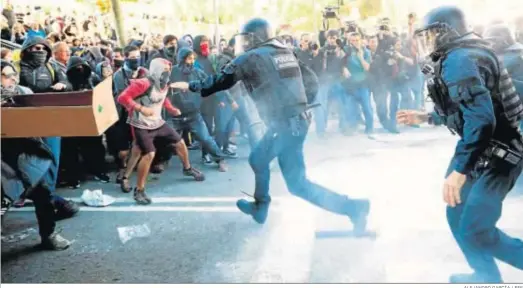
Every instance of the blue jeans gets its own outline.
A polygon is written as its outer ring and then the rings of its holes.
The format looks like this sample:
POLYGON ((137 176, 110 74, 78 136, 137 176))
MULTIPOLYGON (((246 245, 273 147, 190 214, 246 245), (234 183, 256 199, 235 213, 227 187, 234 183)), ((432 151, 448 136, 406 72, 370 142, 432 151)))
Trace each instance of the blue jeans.
POLYGON ((272 124, 269 128, 267 132, 249 156, 249 163, 255 175, 255 190, 254 197, 257 202, 270 202, 269 188, 270 174, 269 163, 275 158, 277 158, 287 187, 292 194, 328 211, 338 214, 351 216, 358 212, 359 205, 353 200, 344 195, 338 194, 307 179, 303 150, 304 142, 306 138, 309 126, 309 121, 303 117, 296 117, 293 125, 284 121, 272 124))
POLYGON ((203 150, 207 152, 212 155, 215 161, 219 161, 223 159, 224 155, 222 151, 218 146, 214 139, 210 134, 207 126, 205 121, 200 113, 196 113, 192 115, 183 115, 172 118, 173 128, 177 131, 188 130, 201 142, 203 150))
MULTIPOLYGON (((496 224, 502 215, 502 203, 506 196, 513 187, 522 170, 523 162, 516 166, 507 167, 509 164, 493 162, 493 166, 479 172, 467 176, 467 180, 461 191, 461 197, 462 203, 454 208, 447 207, 447 219, 452 233, 470 266, 481 279, 490 282, 503 282, 495 258, 523 270, 523 243, 520 239, 512 238, 497 228, 496 224)), ((453 171, 453 163, 450 163, 447 175, 453 171)))
POLYGON ((235 99, 235 100, 238 105, 238 109, 234 112, 231 105, 227 103, 225 107, 218 107, 219 111, 217 113, 217 123, 216 143, 222 148, 227 148, 229 138, 234 129, 235 120, 237 119, 240 124, 246 128, 250 146, 252 150, 263 136, 265 127, 257 112, 251 108, 255 103, 249 103, 247 98, 242 96, 235 99))
POLYGON ((360 105, 363 112, 365 119, 366 133, 372 133, 374 127, 373 108, 371 103, 370 90, 365 87, 362 88, 352 89, 349 91, 345 101, 344 102, 344 106, 345 114, 349 121, 351 127, 356 127, 360 119, 360 105))
MULTIPOLYGON (((333 100, 341 100, 345 94, 345 90, 339 82, 327 84, 321 86, 319 91, 317 97, 316 103, 320 104, 320 106, 314 109, 314 116, 316 127, 316 132, 320 135, 324 134, 326 130, 329 116, 329 102, 333 100)), ((344 116, 343 110, 339 104, 339 120, 340 130, 346 122, 346 118, 344 116)))
POLYGON ((61 141, 61 137, 45 137, 47 138, 42 138, 51 151, 56 162, 56 165, 51 165, 48 172, 44 177, 44 180, 47 184, 50 191, 52 202, 54 203, 55 207, 59 207, 63 205, 66 201, 65 199, 55 194, 56 187, 58 174, 59 170, 60 161, 61 141))
POLYGON ((401 100, 401 107, 404 109, 408 109, 413 106, 411 101, 412 99, 410 92, 406 83, 395 84, 391 85, 390 89, 389 110, 389 116, 390 122, 389 124, 390 128, 395 129, 397 128, 396 114, 400 107, 400 98, 401 100))

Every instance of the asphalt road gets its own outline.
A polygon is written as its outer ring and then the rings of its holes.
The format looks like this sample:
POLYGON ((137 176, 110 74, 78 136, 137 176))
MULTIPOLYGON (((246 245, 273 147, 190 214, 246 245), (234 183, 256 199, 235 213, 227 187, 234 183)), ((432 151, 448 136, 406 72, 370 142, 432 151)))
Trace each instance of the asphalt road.
MULTIPOLYGON (((77 199, 85 188, 99 188, 118 200, 107 208, 86 207, 74 218, 59 222, 58 226, 63 236, 75 241, 69 249, 61 252, 44 252, 34 248, 39 242, 34 214, 31 207, 10 210, 3 222, 1 279, 3 283, 287 283, 421 282, 445 283, 452 272, 470 272, 452 237, 445 221, 445 206, 440 196, 443 177, 456 140, 445 129, 424 127, 420 129, 411 129, 399 135, 378 134, 378 140, 370 140, 363 136, 344 137, 333 133, 327 141, 320 141, 310 134, 306 148, 308 174, 312 180, 353 197, 369 197, 372 203, 369 227, 372 232, 365 237, 354 237, 351 232, 352 226, 348 218, 330 214, 289 195, 277 168, 273 171, 271 186, 274 203, 267 223, 261 227, 235 209, 235 201, 245 196, 240 192, 253 193, 253 177, 246 160, 248 153, 246 145, 239 146, 240 159, 229 161, 229 172, 221 173, 211 167, 201 167, 207 174, 206 182, 198 183, 182 177, 180 164, 174 161, 167 171, 147 186, 154 203, 146 208, 135 205, 131 195, 121 193, 115 184, 86 183, 80 190, 59 190, 61 196, 77 199)), ((519 222, 523 217, 523 185, 518 185, 506 201, 499 226, 511 235, 523 238, 523 228, 519 222)), ((506 282, 523 282, 523 272, 502 264, 501 269, 506 282)), ((199 164, 199 152, 192 152, 193 162, 199 164)))

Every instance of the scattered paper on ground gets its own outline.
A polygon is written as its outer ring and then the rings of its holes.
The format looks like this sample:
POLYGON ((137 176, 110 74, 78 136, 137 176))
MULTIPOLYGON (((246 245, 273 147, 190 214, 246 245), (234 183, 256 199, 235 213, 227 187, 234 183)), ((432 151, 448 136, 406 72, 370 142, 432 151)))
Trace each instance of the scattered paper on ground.
POLYGON ((151 233, 151 232, 147 224, 144 224, 140 225, 123 227, 119 227, 117 228, 119 236, 119 237, 123 244, 134 238, 142 238, 149 237, 151 233))

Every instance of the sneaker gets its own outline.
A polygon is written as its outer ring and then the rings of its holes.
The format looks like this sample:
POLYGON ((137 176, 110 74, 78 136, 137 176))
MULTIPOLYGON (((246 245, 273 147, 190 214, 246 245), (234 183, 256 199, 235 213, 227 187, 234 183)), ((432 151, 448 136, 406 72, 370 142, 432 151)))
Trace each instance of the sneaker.
POLYGON ((117 184, 121 184, 125 174, 125 169, 120 169, 116 178, 116 182, 117 184))
POLYGON ((71 180, 73 181, 68 181, 66 184, 67 187, 71 189, 76 189, 80 188, 81 184, 79 180, 71 180))
POLYGON ((63 203, 60 207, 57 207, 57 210, 55 216, 56 216, 56 220, 61 220, 71 218, 76 215, 79 211, 80 209, 78 205, 73 201, 68 200, 63 203))
POLYGON ((183 172, 184 175, 187 176, 193 177, 196 181, 204 181, 205 179, 205 177, 203 173, 196 169, 192 167, 188 169, 184 169, 183 172))
POLYGON ((13 205, 16 208, 23 208, 25 204, 26 200, 24 198, 20 198, 14 202, 13 205))
POLYGON ((121 191, 124 193, 128 193, 131 192, 132 188, 127 177, 123 177, 120 184, 121 191))
POLYGON ((234 152, 230 147, 222 150, 223 153, 226 157, 234 159, 238 158, 238 156, 236 152, 234 152))
POLYGON ((134 200, 140 205, 148 205, 152 203, 152 199, 148 197, 149 196, 145 193, 145 189, 141 190, 140 190, 137 188, 135 188, 134 191, 134 200))
POLYGON ((253 219, 259 224, 263 224, 265 223, 268 216, 268 212, 269 204, 271 203, 254 202, 250 202, 244 199, 240 199, 242 200, 238 200, 236 204, 240 211, 245 214, 248 215, 252 216, 253 219))
POLYGON ((203 156, 202 159, 202 163, 206 165, 212 165, 214 162, 211 158, 209 154, 207 154, 203 156))
POLYGON ((187 147, 189 151, 190 150, 199 150, 201 147, 200 143, 198 141, 194 141, 187 147))
POLYGON ((59 235, 58 233, 54 232, 48 237, 44 239, 42 239, 42 241, 41 245, 43 249, 50 250, 58 251, 67 249, 72 243, 68 240, 59 235))
POLYGON ((102 182, 103 183, 109 183, 110 181, 110 176, 105 173, 101 173, 96 175, 95 176, 94 178, 98 181, 102 182))
POLYGON ((218 170, 221 172, 227 172, 228 170, 228 168, 226 164, 225 160, 221 160, 217 162, 218 166, 218 170))
POLYGON ((165 169, 165 165, 163 164, 155 164, 157 165, 152 165, 150 169, 150 173, 155 174, 161 174, 165 169))

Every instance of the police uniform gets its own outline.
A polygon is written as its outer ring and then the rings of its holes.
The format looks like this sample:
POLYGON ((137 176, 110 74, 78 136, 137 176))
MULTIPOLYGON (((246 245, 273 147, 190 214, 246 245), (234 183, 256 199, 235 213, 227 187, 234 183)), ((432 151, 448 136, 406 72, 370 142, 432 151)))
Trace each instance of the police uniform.
MULTIPOLYGON (((454 207, 447 207, 447 219, 451 230, 468 263, 475 272, 471 275, 453 275, 449 281, 457 283, 488 282, 501 282, 502 280, 495 258, 523 270, 523 242, 504 233, 496 227, 502 211, 502 204, 507 194, 513 187, 522 170, 521 155, 523 151, 523 141, 518 128, 518 122, 523 115, 523 106, 502 63, 480 38, 471 33, 463 34, 444 46, 445 48, 432 55, 436 61, 434 77, 429 80, 429 91, 438 112, 437 120, 448 127, 452 132, 461 136, 446 174, 446 178, 454 171, 466 175, 466 181, 461 190, 461 203, 454 207)), ((454 8, 449 11, 439 11, 455 15, 459 15, 454 8)), ((439 23, 444 22, 440 19, 433 21, 439 23)))
POLYGON ((242 81, 256 104, 259 112, 267 127, 267 131, 261 140, 252 151, 249 157, 249 162, 255 174, 255 204, 240 199, 237 204, 241 211, 252 216, 256 222, 261 224, 265 222, 270 201, 269 188, 270 173, 269 164, 273 159, 277 157, 284 178, 288 188, 291 193, 320 207, 332 212, 350 217, 355 225, 355 229, 364 229, 365 221, 369 207, 368 200, 353 200, 344 195, 340 195, 310 181, 306 176, 303 147, 310 123, 310 118, 307 108, 308 103, 312 103, 313 99, 317 92, 317 79, 312 72, 298 61, 293 52, 277 40, 266 40, 258 46, 240 55, 225 67, 221 74, 209 77, 203 81, 190 82, 190 91, 200 91, 203 97, 231 87, 238 81, 242 81))

